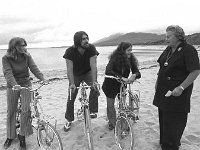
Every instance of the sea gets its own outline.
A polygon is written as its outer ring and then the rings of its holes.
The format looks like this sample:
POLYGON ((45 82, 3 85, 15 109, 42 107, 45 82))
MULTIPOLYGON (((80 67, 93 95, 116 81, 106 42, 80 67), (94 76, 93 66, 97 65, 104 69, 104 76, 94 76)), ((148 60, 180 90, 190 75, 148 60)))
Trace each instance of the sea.
MULTIPOLYGON (((63 56, 67 48, 68 47, 52 47, 50 48, 28 48, 29 53, 31 54, 36 64, 43 73, 48 80, 61 80, 67 78, 66 71, 66 64, 65 60, 63 56)), ((137 45, 132 46, 133 50, 134 51, 132 51, 137 58, 139 63, 139 68, 142 69, 149 69, 149 68, 158 66, 157 61, 158 58, 163 51, 166 47, 165 45, 158 45, 154 46, 154 45, 149 46, 137 45)), ((116 46, 108 46, 104 47, 96 47, 97 51, 99 52, 99 56, 97 57, 97 61, 98 75, 104 75, 106 65, 108 62, 108 57, 112 52, 112 51, 116 49, 116 46)), ((0 90, 4 90, 6 87, 6 83, 5 79, 3 75, 2 66, 2 61, 0 61, 0 90)), ((5 49, 0 49, 0 56, 1 58, 5 55, 7 50, 5 49)), ((199 54, 200 52, 200 46, 196 46, 199 54)), ((31 74, 31 75, 34 79, 34 75, 31 74)))

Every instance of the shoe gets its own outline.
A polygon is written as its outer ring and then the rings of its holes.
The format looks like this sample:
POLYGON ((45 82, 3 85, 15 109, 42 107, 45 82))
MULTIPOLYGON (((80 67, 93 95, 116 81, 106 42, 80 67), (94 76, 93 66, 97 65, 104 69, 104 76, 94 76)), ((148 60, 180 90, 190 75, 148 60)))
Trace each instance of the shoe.
POLYGON ((20 143, 20 149, 22 150, 26 150, 26 147, 25 136, 22 136, 18 134, 18 136, 20 143))
POLYGON ((97 114, 95 113, 90 113, 90 118, 93 118, 91 119, 96 118, 97 118, 97 114))
POLYGON ((108 126, 109 130, 113 130, 115 128, 112 124, 108 124, 108 126))
POLYGON ((4 144, 4 149, 8 149, 9 148, 11 144, 13 139, 9 139, 7 138, 4 144))
POLYGON ((67 132, 70 130, 71 126, 72 123, 67 121, 65 126, 64 127, 64 131, 67 132))

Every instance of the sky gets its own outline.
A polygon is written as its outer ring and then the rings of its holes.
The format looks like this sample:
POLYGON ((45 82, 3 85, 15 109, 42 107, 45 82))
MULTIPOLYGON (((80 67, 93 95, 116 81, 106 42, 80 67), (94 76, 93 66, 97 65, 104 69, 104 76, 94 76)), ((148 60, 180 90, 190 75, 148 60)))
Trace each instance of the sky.
POLYGON ((200 32, 200 23, 199 14, 200 0, 0 0, 0 44, 7 44, 11 38, 17 36, 25 38, 28 43, 47 44, 51 46, 73 45, 73 36, 76 31, 84 31, 88 34, 91 43, 115 33, 142 32, 148 32, 160 34, 165 33, 166 26, 173 25, 178 25, 182 27, 187 35, 197 32, 200 32))

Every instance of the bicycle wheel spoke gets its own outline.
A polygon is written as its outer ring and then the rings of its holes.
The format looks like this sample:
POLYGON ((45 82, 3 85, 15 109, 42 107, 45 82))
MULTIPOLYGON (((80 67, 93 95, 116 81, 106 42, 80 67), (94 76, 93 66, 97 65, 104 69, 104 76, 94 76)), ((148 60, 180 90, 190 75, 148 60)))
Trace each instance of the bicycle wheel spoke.
POLYGON ((39 127, 38 132, 38 142, 41 148, 41 149, 46 150, 61 150, 63 149, 62 146, 61 140, 57 132, 52 125, 48 124, 49 123, 44 123, 43 125, 39 127))
POLYGON ((117 120, 115 128, 115 136, 116 142, 121 149, 126 150, 132 150, 133 148, 133 137, 132 130, 131 126, 129 122, 125 117, 121 116, 117 119, 117 120))

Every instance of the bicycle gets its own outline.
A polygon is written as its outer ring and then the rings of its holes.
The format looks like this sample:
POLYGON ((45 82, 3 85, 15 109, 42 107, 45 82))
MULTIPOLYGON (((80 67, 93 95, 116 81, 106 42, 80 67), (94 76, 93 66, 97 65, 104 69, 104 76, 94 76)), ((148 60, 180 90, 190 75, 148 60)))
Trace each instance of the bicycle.
MULTIPOLYGON (((89 150, 94 150, 93 141, 92 131, 91 122, 89 107, 89 99, 87 97, 87 89, 91 88, 91 86, 89 86, 83 81, 81 82, 79 87, 75 87, 78 89, 80 89, 80 96, 79 100, 81 103, 81 107, 77 112, 77 116, 78 120, 82 120, 83 119, 84 120, 84 130, 86 137, 87 135, 88 142, 88 146, 89 150), (82 116, 84 117, 82 118, 81 115, 82 116)), ((68 92, 71 93, 71 92, 72 91, 68 92)))
POLYGON ((20 126, 20 115, 22 111, 21 108, 21 90, 26 89, 24 90, 29 90, 31 95, 31 116, 30 120, 32 125, 32 128, 36 130, 37 132, 37 139, 39 147, 43 150, 52 150, 50 149, 57 150, 63 150, 63 147, 60 136, 56 130, 56 125, 57 121, 55 119, 55 124, 54 126, 49 123, 50 119, 54 119, 54 118, 48 115, 45 115, 39 101, 43 98, 40 96, 38 91, 42 86, 46 85, 45 83, 41 83, 41 84, 38 88, 32 89, 25 87, 21 87, 20 92, 20 99, 18 105, 16 119, 16 130, 20 131, 19 130, 20 126), (36 126, 33 125, 33 119, 36 119, 36 126), (40 112, 39 110, 40 108, 40 112))
MULTIPOLYGON (((140 98, 140 91, 138 90, 131 90, 131 84, 128 84, 124 81, 121 78, 107 75, 104 76, 107 78, 109 78, 114 79, 121 83, 120 90, 116 97, 117 97, 118 107, 118 111, 115 128, 114 132, 115 136, 116 143, 119 147, 120 149, 125 150, 133 150, 134 144, 133 131, 132 127, 133 123, 136 123, 139 119, 140 98), (128 103, 127 100, 127 95, 128 97, 128 103), (132 120, 132 125, 131 123, 132 120), (127 87, 128 85, 128 89, 127 87)), ((138 83, 140 82, 136 81, 134 81, 138 83)))

